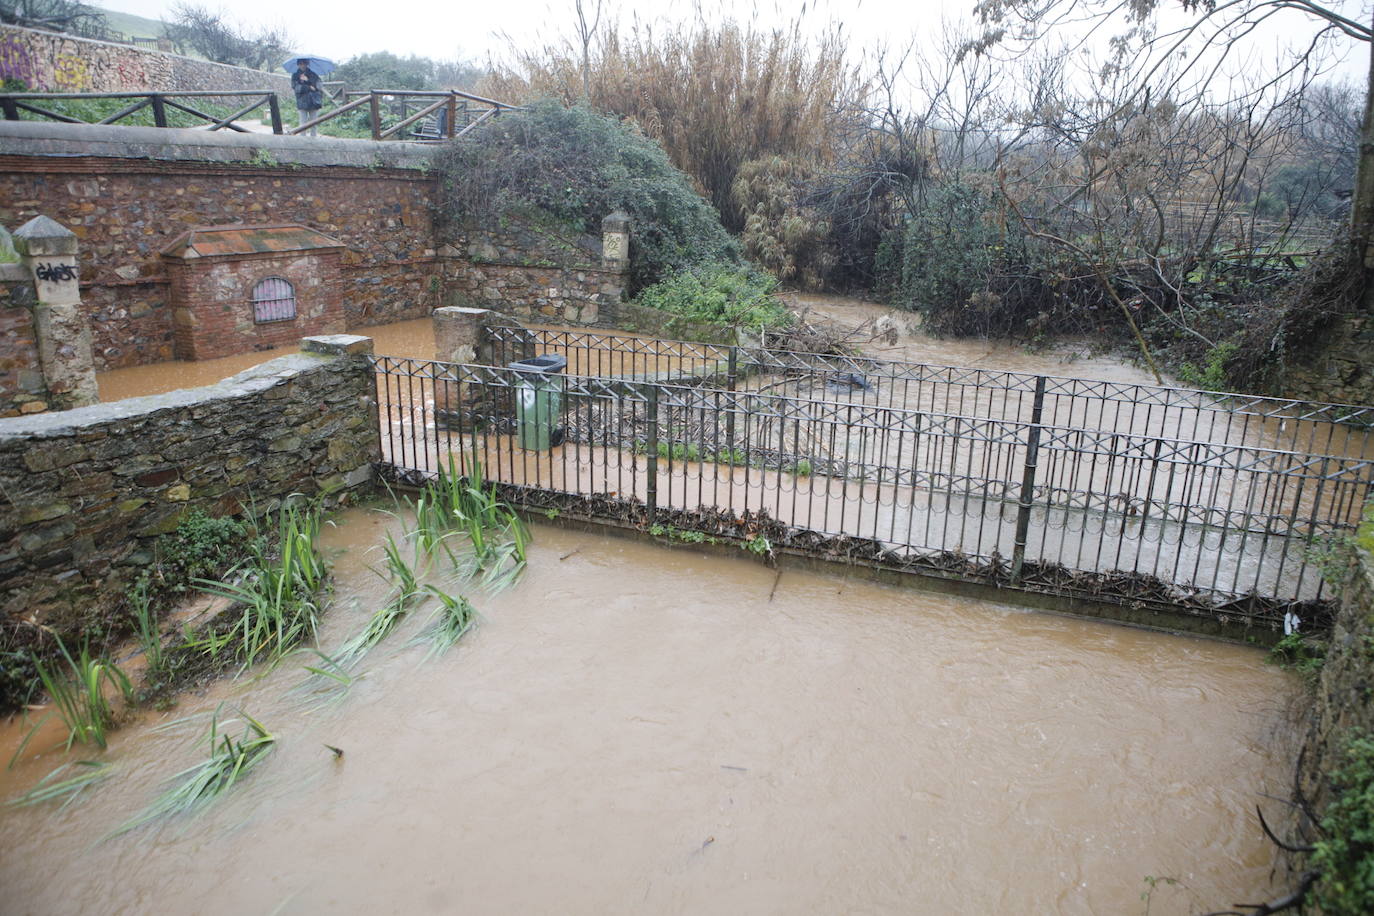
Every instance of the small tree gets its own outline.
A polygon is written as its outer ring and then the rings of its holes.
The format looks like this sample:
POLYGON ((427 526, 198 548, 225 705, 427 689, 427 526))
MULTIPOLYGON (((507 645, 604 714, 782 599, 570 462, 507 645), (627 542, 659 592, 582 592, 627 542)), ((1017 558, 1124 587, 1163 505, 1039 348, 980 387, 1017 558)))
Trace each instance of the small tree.
POLYGON ((103 38, 109 34, 108 19, 103 11, 78 0, 0 0, 0 23, 72 34, 84 37, 103 38))
POLYGON ((228 21, 223 13, 188 2, 177 2, 171 8, 171 21, 164 24, 165 36, 179 49, 192 51, 214 62, 265 70, 276 69, 291 51, 292 39, 282 26, 259 26, 253 31, 228 21))

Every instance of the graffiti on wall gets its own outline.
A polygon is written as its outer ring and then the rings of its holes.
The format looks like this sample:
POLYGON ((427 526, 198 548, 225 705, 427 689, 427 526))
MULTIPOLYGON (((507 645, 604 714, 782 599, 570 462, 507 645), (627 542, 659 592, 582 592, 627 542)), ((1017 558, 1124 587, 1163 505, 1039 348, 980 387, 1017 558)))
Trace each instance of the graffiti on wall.
POLYGON ((39 92, 168 90, 233 89, 269 89, 289 94, 290 84, 285 74, 255 71, 146 50, 134 47, 0 25, 0 78, 20 81, 30 90, 39 92))
POLYGON ((36 67, 34 59, 27 45, 15 34, 0 35, 0 80, 15 80, 21 82, 27 87, 35 86, 35 75, 36 67))
POLYGON ((89 88, 91 84, 86 60, 72 54, 65 53, 57 55, 53 63, 51 83, 55 91, 79 91, 89 88))

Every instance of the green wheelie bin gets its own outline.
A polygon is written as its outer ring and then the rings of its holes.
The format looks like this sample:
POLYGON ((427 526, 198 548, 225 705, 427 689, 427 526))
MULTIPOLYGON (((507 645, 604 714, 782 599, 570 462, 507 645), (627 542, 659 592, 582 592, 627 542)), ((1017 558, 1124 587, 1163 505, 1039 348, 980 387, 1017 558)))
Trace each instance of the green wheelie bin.
POLYGON ((561 444, 564 434, 562 423, 563 380, 560 376, 566 367, 567 359, 560 355, 552 354, 537 356, 511 363, 508 367, 517 373, 515 396, 515 412, 518 443, 521 449, 544 451, 561 444))

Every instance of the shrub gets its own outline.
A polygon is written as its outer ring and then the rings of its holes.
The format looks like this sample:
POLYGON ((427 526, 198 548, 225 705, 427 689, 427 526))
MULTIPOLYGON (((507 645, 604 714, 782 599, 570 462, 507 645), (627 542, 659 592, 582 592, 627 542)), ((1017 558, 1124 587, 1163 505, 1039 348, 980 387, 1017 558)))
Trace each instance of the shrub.
POLYGON ((441 223, 484 226, 493 220, 523 213, 535 221, 552 221, 576 232, 599 234, 601 218, 616 210, 624 210, 632 219, 630 285, 632 294, 669 273, 705 261, 738 262, 739 245, 727 234, 712 206, 694 191, 688 178, 671 165, 662 149, 636 129, 579 105, 568 107, 545 100, 520 111, 504 115, 470 139, 448 144, 436 159, 442 190, 438 206, 441 223))
POLYGON ((1367 735, 1355 735, 1345 745, 1340 766, 1331 776, 1336 795, 1322 817, 1323 836, 1316 844, 1311 864, 1322 874, 1315 887, 1315 901, 1326 916, 1363 916, 1374 911, 1374 739, 1367 735))
POLYGON ((670 312, 689 320, 756 329, 789 325, 793 316, 773 295, 778 283, 772 276, 755 268, 716 263, 698 266, 680 271, 643 291, 639 298, 639 304, 670 312))
POLYGON ((774 156, 742 163, 732 186, 732 200, 744 217, 741 239, 746 257, 767 268, 783 281, 791 281, 805 289, 820 289, 835 265, 836 258, 829 236, 830 225, 819 212, 802 203, 806 185, 815 178, 814 170, 793 159, 774 156))
POLYGON ((198 510, 192 510, 180 521, 175 532, 159 539, 156 548, 160 591, 181 592, 187 591, 195 579, 214 579, 250 554, 250 537, 246 526, 231 518, 213 518, 198 510))
POLYGON ((984 323, 981 316, 1004 312, 1005 279, 1024 252, 1020 235, 989 218, 990 202, 983 193, 964 183, 948 183, 932 189, 907 223, 902 248, 900 292, 903 306, 921 312, 932 329, 960 334, 980 330, 967 327, 971 321, 984 323))

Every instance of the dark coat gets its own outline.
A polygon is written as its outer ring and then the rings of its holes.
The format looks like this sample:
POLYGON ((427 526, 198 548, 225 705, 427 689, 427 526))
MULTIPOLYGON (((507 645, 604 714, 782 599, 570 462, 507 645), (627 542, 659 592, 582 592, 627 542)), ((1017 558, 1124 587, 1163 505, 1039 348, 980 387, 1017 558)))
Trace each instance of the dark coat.
POLYGON ((323 95, 319 76, 307 66, 305 70, 298 70, 292 73, 292 83, 296 98, 297 109, 310 110, 317 110, 322 107, 323 95))

